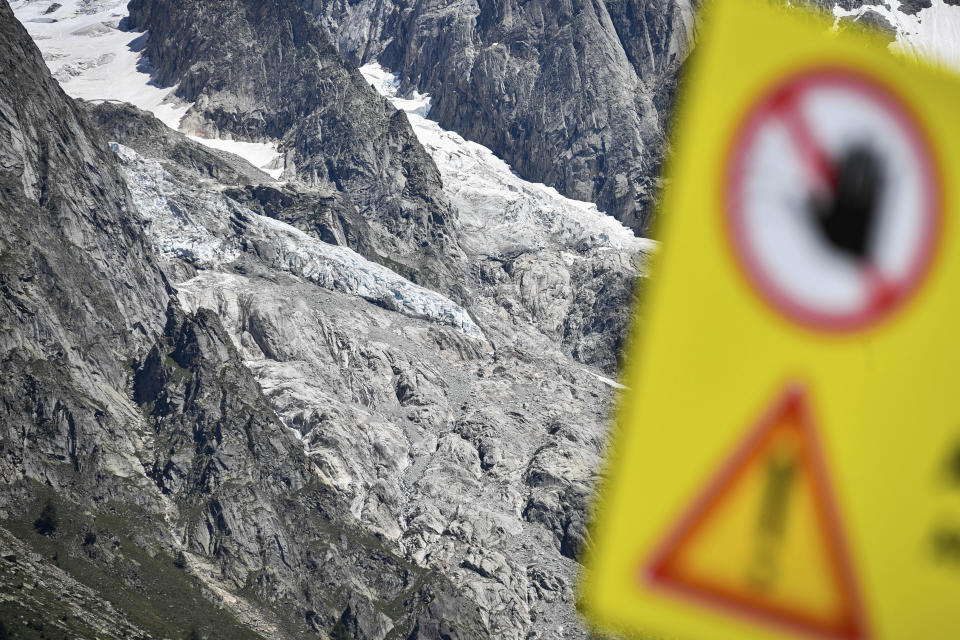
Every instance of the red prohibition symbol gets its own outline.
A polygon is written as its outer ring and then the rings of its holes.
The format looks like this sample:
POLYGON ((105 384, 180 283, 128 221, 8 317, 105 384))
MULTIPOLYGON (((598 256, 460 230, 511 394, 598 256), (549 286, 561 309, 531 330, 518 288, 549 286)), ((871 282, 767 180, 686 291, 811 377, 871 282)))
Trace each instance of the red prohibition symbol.
POLYGON ((817 68, 794 75, 759 98, 733 139, 725 183, 726 225, 738 264, 763 299, 791 320, 820 331, 847 331, 861 329, 885 318, 905 303, 923 282, 933 260, 941 223, 941 184, 929 141, 913 112, 892 90, 865 73, 846 69, 817 68))

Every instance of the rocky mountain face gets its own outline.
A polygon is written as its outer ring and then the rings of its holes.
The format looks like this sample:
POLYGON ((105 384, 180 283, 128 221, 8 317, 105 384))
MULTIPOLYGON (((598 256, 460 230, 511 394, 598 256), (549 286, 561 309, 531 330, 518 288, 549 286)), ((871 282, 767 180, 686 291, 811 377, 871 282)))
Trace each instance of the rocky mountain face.
POLYGON ((14 485, 25 477, 65 489, 76 483, 100 496, 107 487, 98 487, 97 467, 112 470, 111 477, 131 473, 139 438, 121 427, 137 416, 134 407, 117 405, 130 376, 129 363, 144 355, 158 335, 171 290, 145 237, 125 183, 103 138, 50 76, 37 49, 4 2, 0 6, 0 40, 2 67, 0 78, 0 212, 0 290, 2 294, 2 354, 4 374, 0 389, 4 444, 0 469, 5 485, 14 485), (117 436, 104 441, 93 436, 115 429, 117 436))
POLYGON ((434 97, 429 116, 443 126, 492 149, 527 179, 552 185, 568 197, 591 201, 641 234, 649 229, 676 75, 692 44, 695 0, 609 0, 605 2, 518 2, 514 0, 359 0, 301 0, 346 57, 357 65, 375 61, 401 75, 403 92, 413 88, 434 97))
POLYGON ((176 85, 176 94, 193 104, 181 123, 182 131, 212 137, 278 141, 285 156, 285 174, 310 185, 331 187, 348 195, 350 202, 379 233, 371 234, 372 246, 362 247, 373 260, 387 261, 409 278, 453 292, 464 279, 462 255, 457 254, 455 219, 442 192, 438 172, 412 133, 405 117, 377 95, 354 69, 348 68, 324 35, 291 0, 260 2, 249 0, 219 0, 215 2, 135 0, 129 6, 128 27, 150 32, 144 51, 161 84, 176 85))
MULTIPOLYGON (((290 434, 296 434, 318 478, 344 501, 335 509, 405 562, 448 579, 456 589, 450 604, 436 605, 439 617, 467 627, 451 637, 575 637, 583 634, 573 608, 575 560, 585 541, 586 504, 601 450, 609 392, 608 383, 570 359, 558 338, 580 304, 596 305, 611 292, 620 292, 604 304, 627 306, 636 249, 615 249, 565 226, 560 229, 570 239, 538 249, 510 244, 511 254, 480 252, 482 238, 464 234, 464 243, 483 284, 472 290, 469 314, 450 299, 416 285, 342 247, 322 242, 292 207, 259 214, 246 207, 248 192, 197 181, 197 176, 118 143, 115 149, 165 270, 177 274, 178 295, 187 310, 212 309, 232 344, 290 434), (481 623, 474 627, 469 614, 458 602, 471 603, 481 623), (573 288, 580 277, 593 288, 573 288)), ((395 615, 388 615, 355 637, 441 637, 447 631, 416 631, 395 615)), ((196 493, 199 480, 179 455, 163 463, 172 487, 196 493)), ((236 499, 230 529, 265 520, 258 498, 236 499)), ((187 535, 200 558, 217 551, 206 523, 187 535)), ((184 409, 165 400, 154 411, 158 420, 183 420, 184 409)), ((260 565, 242 565, 228 590, 239 590, 260 565)), ((278 575, 274 585, 285 595, 296 592, 292 576, 278 575)), ((278 542, 287 558, 305 543, 295 536, 278 542)), ((309 578, 310 589, 336 589, 336 577, 321 583, 309 578)), ((314 602, 288 603, 294 610, 320 610, 314 602)), ((579 330, 605 336, 611 327, 579 330)), ((384 595, 373 598, 375 609, 387 605, 384 595)), ((316 196, 309 190, 296 192, 296 200, 316 196)), ((246 487, 251 481, 236 479, 229 485, 246 487)), ((210 579, 224 580, 222 566, 210 579)), ((620 314, 601 314, 607 324, 620 314)), ((251 461, 236 468, 264 467, 251 461)), ((93 113, 116 108, 101 104, 93 113)), ((283 561, 268 557, 263 566, 283 561)))
MULTIPOLYGON (((383 637, 396 626, 404 637, 483 637, 480 611, 444 575, 403 560, 357 523, 340 493, 326 481, 294 432, 282 424, 214 312, 184 313, 154 251, 158 238, 144 235, 145 225, 117 159, 83 110, 62 92, 44 66, 37 49, 5 3, 0 3, 0 122, 3 238, 0 248, 4 378, 0 392, 0 457, 3 558, 0 562, 4 631, 16 637, 183 637, 191 627, 210 637, 297 637, 339 629, 356 637, 383 637)), ((237 177, 257 173, 193 148, 181 170, 237 177)), ((187 142, 165 146, 162 139, 154 148, 183 152, 187 142)))
MULTIPOLYGON (((691 3, 680 0, 577 2, 311 1, 312 18, 293 0, 132 0, 25 0, 12 6, 36 43, 0 1, 0 478, 0 630, 23 638, 318 638, 382 640, 587 638, 574 606, 577 560, 588 540, 586 524, 635 287, 656 244, 637 237, 604 210, 643 229, 677 70, 689 48, 691 3), (243 152, 280 149, 280 159, 251 163, 216 146, 243 152), (592 204, 523 178, 536 177, 592 204)), ((822 2, 842 26, 879 15, 893 24, 892 47, 924 49, 932 12, 953 3, 822 2)))
POLYGON ((130 23, 151 29, 143 47, 160 75, 178 37, 183 58, 168 71, 190 105, 182 127, 209 135, 279 136, 287 161, 282 183, 236 156, 199 144, 137 107, 108 100, 74 101, 63 93, 6 3, 0 3, 0 222, 0 275, 3 371, 10 372, 0 386, 0 619, 18 638, 51 637, 234 638, 438 639, 587 637, 574 609, 577 559, 586 542, 587 509, 602 452, 617 360, 628 326, 633 288, 653 247, 592 206, 522 180, 491 150, 444 129, 399 93, 399 81, 377 67, 357 71, 334 52, 298 6, 283 2, 224 6, 217 27, 284 43, 271 63, 283 90, 275 93, 257 74, 243 81, 254 47, 214 33, 199 4, 133 2, 128 22, 119 10, 79 37, 73 21, 114 11, 107 1, 46 2, 13 4, 31 30, 56 25, 85 44, 69 51, 54 36, 36 40, 52 67, 71 55, 64 86, 76 88, 103 57, 124 52, 104 49, 130 23), (286 111, 302 75, 306 105, 286 111), (311 162, 334 173, 313 174, 311 162))

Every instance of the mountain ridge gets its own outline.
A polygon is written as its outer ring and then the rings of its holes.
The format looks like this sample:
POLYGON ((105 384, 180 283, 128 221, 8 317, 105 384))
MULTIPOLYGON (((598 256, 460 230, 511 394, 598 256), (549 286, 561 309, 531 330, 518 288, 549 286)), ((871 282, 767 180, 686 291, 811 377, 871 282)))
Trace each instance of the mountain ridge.
MULTIPOLYGON (((11 490, 0 497, 0 526, 20 542, 7 544, 18 561, 0 565, 1 583, 16 585, 22 567, 32 567, 36 597, 14 607, 18 633, 33 634, 31 624, 76 635, 171 637, 227 629, 237 637, 469 638, 586 637, 574 609, 576 560, 586 542, 586 509, 602 446, 612 382, 598 371, 612 372, 630 315, 629 299, 652 246, 587 204, 568 201, 551 189, 522 182, 491 152, 400 110, 393 116, 430 161, 438 195, 456 218, 445 227, 453 242, 432 245, 439 257, 471 274, 455 280, 459 301, 440 282, 424 288, 403 275, 416 273, 376 249, 410 236, 394 236, 344 183, 318 183, 291 174, 279 182, 236 157, 202 146, 142 110, 108 100, 74 102, 57 90, 58 100, 22 100, 39 122, 75 112, 69 126, 91 140, 66 137, 59 146, 68 157, 92 156, 117 185, 97 207, 128 217, 144 249, 127 257, 136 273, 102 276, 122 289, 147 272, 164 286, 147 309, 124 304, 117 321, 149 327, 133 351, 77 356, 86 366, 115 371, 93 418, 61 407, 90 402, 85 376, 70 373, 67 391, 56 390, 56 354, 41 354, 28 366, 6 361, 33 376, 33 394, 48 403, 39 424, 58 414, 56 430, 44 426, 35 437, 37 455, 25 465, 14 455, 17 432, 0 431, 11 490), (81 597, 111 603, 117 614, 96 625, 81 616, 50 620, 44 611, 85 606, 81 597), (52 531, 38 532, 31 525, 48 500, 60 515, 52 531), (64 596, 54 583, 60 571, 79 584, 64 596), (109 444, 123 454, 98 457, 109 444)), ((73 41, 66 64, 57 38, 38 40, 65 86, 86 95, 85 72, 97 73, 101 52, 84 59, 73 41)), ((77 9, 111 12, 108 3, 16 7, 59 22, 27 23, 44 35, 67 29, 77 9)), ((30 73, 16 77, 17 85, 57 87, 32 44, 30 73)), ((110 45, 128 39, 117 14, 92 37, 110 45)), ((149 105, 164 117, 191 105, 151 97, 149 105)), ((82 207, 89 177, 80 176, 67 200, 82 207)), ((368 99, 382 113, 403 101, 389 93, 368 99)), ((37 428, 29 406, 13 404, 23 428, 37 428)), ((114 300, 79 287, 78 305, 114 300)), ((7 398, 22 398, 28 386, 12 378, 7 398)), ((0 62, 11 65, 17 56, 0 46, 0 62)), ((19 327, 25 320, 5 312, 4 323, 19 327)), ((53 289, 36 294, 43 301, 57 300, 53 289)), ((38 248, 27 242, 16 249, 25 254, 38 248)))

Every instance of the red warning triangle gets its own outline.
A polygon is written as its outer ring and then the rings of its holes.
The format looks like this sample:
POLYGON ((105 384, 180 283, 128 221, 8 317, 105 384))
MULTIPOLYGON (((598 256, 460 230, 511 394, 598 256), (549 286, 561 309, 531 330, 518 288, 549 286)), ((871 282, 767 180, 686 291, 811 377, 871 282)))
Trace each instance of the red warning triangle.
POLYGON ((644 578, 651 587, 753 620, 806 635, 851 640, 866 640, 869 636, 860 597, 806 397, 801 389, 792 387, 779 396, 669 534, 644 567, 644 578))

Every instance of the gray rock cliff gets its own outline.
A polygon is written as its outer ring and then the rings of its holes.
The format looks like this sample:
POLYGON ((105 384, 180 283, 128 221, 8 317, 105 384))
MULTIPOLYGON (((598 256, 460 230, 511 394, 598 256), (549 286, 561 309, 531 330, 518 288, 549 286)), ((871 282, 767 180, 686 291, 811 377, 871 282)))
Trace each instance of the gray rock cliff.
POLYGON ((456 218, 442 192, 438 171, 414 136, 405 117, 374 92, 357 71, 346 65, 324 35, 292 0, 218 0, 214 2, 159 0, 133 0, 130 4, 129 26, 149 32, 144 52, 156 70, 157 82, 176 86, 179 96, 194 103, 180 126, 184 131, 212 137, 233 137, 243 140, 277 140, 286 154, 287 172, 309 185, 329 187, 344 192, 368 222, 377 229, 375 253, 415 281, 432 284, 453 294, 464 279, 462 256, 457 256, 456 218))
POLYGON ((570 197, 590 201, 642 234, 649 231, 676 73, 691 47, 693 34, 693 3, 687 0, 612 0, 608 2, 517 2, 513 0, 468 0, 448 1, 364 0, 356 3, 337 0, 303 0, 303 5, 314 14, 343 54, 357 65, 376 60, 401 75, 403 86, 431 94, 434 99, 429 116, 447 128, 490 147, 526 179, 554 186, 570 197))

